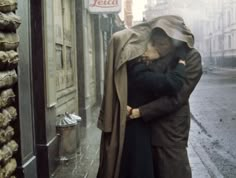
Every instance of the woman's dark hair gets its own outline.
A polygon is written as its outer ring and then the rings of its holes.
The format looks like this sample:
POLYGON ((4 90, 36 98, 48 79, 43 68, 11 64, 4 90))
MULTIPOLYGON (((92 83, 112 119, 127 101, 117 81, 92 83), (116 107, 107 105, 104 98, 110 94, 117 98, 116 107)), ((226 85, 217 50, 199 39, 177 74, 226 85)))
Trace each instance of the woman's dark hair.
POLYGON ((188 53, 190 49, 186 43, 186 42, 181 41, 177 40, 173 40, 173 42, 176 48, 176 53, 175 51, 176 55, 174 55, 178 58, 185 59, 187 54, 188 53))
POLYGON ((172 38, 168 36, 164 30, 160 28, 154 28, 151 33, 151 38, 154 37, 155 39, 155 35, 161 36, 165 36, 170 38, 173 44, 176 49, 176 55, 175 55, 178 59, 180 58, 185 59, 187 54, 188 53, 190 49, 187 44, 186 42, 175 39, 172 38))

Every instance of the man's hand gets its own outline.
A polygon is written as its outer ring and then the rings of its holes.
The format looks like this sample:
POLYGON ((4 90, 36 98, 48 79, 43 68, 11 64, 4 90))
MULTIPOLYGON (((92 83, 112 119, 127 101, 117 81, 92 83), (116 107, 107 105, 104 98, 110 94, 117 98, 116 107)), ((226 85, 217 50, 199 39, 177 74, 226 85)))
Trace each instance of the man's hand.
POLYGON ((185 60, 181 59, 177 62, 180 63, 182 63, 185 67, 186 64, 185 60))
POLYGON ((136 119, 141 117, 140 110, 137 108, 132 108, 129 106, 127 106, 127 114, 128 118, 127 116, 128 120, 132 119, 136 119))
POLYGON ((141 117, 140 110, 137 108, 135 108, 131 110, 131 114, 130 117, 129 115, 130 119, 137 119, 141 117))
POLYGON ((133 109, 129 106, 127 106, 127 116, 130 116, 131 115, 131 111, 133 109))

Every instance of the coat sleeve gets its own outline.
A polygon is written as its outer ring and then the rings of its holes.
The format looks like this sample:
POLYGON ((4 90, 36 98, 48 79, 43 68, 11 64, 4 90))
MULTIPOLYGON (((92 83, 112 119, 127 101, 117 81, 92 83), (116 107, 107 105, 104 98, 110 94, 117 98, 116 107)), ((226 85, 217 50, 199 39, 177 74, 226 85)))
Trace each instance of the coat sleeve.
POLYGON ((190 96, 190 95, 199 81, 201 77, 202 73, 201 57, 198 51, 194 49, 190 51, 186 58, 186 67, 185 65, 186 73, 186 79, 182 88, 177 94, 176 96, 164 96, 147 104, 140 107, 139 107, 141 114, 142 118, 146 121, 149 121, 156 118, 161 118, 159 117, 165 116, 174 112, 181 108, 183 105, 187 103, 190 96))
POLYGON ((178 63, 175 68, 175 69, 166 73, 160 72, 155 71, 150 69, 145 63, 141 62, 137 62, 133 65, 131 73, 132 76, 130 77, 134 78, 135 84, 136 86, 146 92, 152 92, 157 94, 157 96, 175 95, 178 91, 179 92, 183 85, 185 78, 185 68, 183 64, 178 63))

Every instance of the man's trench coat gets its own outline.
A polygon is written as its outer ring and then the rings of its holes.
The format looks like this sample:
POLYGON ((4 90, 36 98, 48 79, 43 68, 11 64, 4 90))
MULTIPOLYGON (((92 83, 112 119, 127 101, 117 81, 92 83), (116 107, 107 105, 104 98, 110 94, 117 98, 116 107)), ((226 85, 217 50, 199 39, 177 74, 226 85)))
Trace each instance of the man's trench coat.
MULTIPOLYGON (((135 58, 141 55, 145 52, 147 44, 150 38, 151 32, 154 28, 161 28, 172 38, 186 42, 189 48, 192 48, 194 55, 188 55, 187 60, 195 60, 196 57, 191 58, 192 56, 196 56, 196 50, 193 47, 194 41, 193 35, 183 23, 183 19, 177 16, 163 16, 138 25, 130 29, 126 29, 112 35, 108 48, 105 78, 104 95, 99 117, 98 120, 98 128, 102 130, 102 135, 100 149, 100 158, 99 169, 97 177, 100 178, 118 178, 119 176, 120 163, 122 154, 126 124, 127 102, 127 73, 126 62, 135 58)), ((172 104, 176 102, 171 101, 172 107, 173 109, 169 112, 173 112, 179 108, 183 104, 176 99, 177 104, 172 104)), ((187 92, 190 92, 186 95, 190 95, 195 86, 195 82, 187 92)), ((141 111, 145 114, 145 105, 141 111)), ((201 78, 195 75, 196 81, 201 78)), ((165 108, 163 115, 168 113, 165 108)), ((145 117, 147 121, 150 117, 145 117)), ((198 61, 201 56, 198 56, 198 61)))

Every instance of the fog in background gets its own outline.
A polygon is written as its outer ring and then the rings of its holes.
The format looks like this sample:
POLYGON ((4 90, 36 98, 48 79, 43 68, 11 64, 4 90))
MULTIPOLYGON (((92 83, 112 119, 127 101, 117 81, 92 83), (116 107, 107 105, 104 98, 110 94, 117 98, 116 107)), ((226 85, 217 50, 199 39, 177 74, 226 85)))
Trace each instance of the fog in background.
MULTIPOLYGON (((186 25, 191 29, 195 36, 195 46, 201 53, 203 59, 203 63, 205 67, 211 68, 220 67, 236 67, 236 22, 236 0, 180 0, 143 0, 141 1, 123 0, 122 9, 127 8, 127 2, 132 4, 131 8, 132 16, 132 25, 139 23, 144 19, 148 20, 158 16, 165 15, 178 15, 184 18, 186 25)), ((120 14, 121 19, 125 21, 125 12, 126 11, 122 10, 120 14)))

